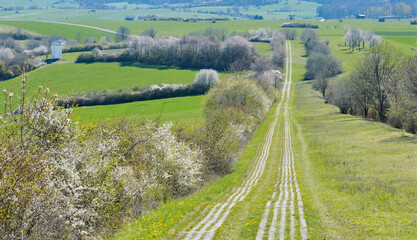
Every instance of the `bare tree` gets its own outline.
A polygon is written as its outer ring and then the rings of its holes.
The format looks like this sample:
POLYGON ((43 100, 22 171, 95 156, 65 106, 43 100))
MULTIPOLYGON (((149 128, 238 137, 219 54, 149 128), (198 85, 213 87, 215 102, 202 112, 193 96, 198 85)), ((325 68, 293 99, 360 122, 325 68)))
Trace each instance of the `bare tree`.
POLYGON ((116 42, 120 42, 128 40, 128 39, 130 35, 130 31, 127 27, 121 26, 120 26, 117 32, 116 37, 116 42))
POLYGON ((355 49, 355 47, 359 46, 359 50, 360 50, 361 34, 361 30, 358 28, 349 28, 346 33, 345 36, 345 41, 348 42, 349 42, 349 48, 352 49, 352 53, 355 49))
POLYGON ((261 57, 256 58, 254 62, 251 65, 251 69, 257 73, 257 74, 261 74, 267 71, 272 70, 272 65, 270 61, 270 60, 265 57, 261 56, 261 57))
POLYGON ((284 46, 282 45, 275 45, 275 46, 271 55, 271 63, 276 67, 284 68, 285 64, 286 55, 284 46))
POLYGON ((322 94, 323 98, 327 97, 326 96, 326 91, 328 87, 328 82, 325 76, 321 73, 322 74, 317 75, 314 80, 313 83, 313 89, 317 90, 318 91, 322 94))
POLYGON ((232 70, 232 67, 236 71, 241 71, 249 68, 253 60, 253 56, 255 55, 255 50, 251 44, 244 38, 240 36, 233 36, 228 39, 225 43, 222 52, 222 66, 226 69, 232 70))
POLYGON ((381 37, 376 35, 373 35, 369 42, 369 44, 371 48, 375 46, 375 45, 379 45, 381 42, 381 37))
POLYGON ((385 122, 386 120, 386 114, 389 107, 388 95, 391 81, 396 75, 397 67, 400 59, 394 48, 388 44, 381 44, 371 49, 370 53, 366 56, 362 65, 357 70, 357 79, 364 82, 364 86, 362 86, 367 93, 371 96, 372 100, 371 101, 373 106, 379 115, 380 121, 385 122))
POLYGON ((153 28, 148 28, 150 29, 147 29, 141 32, 140 35, 141 36, 148 36, 152 38, 155 38, 158 32, 157 30, 153 28))

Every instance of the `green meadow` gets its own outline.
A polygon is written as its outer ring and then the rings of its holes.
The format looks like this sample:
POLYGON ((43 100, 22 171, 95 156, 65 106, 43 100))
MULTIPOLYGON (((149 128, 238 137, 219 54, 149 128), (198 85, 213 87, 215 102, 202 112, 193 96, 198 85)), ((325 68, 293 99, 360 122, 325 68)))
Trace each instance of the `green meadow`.
MULTIPOLYGON (((414 166, 417 162, 417 138, 413 135, 384 124, 367 120, 359 117, 340 114, 336 107, 325 103, 319 93, 312 90, 310 82, 300 81, 303 77, 306 59, 303 55, 303 45, 297 44, 298 52, 294 57, 294 76, 298 80, 294 90, 294 96, 292 101, 294 142, 296 151, 296 167, 301 177, 301 186, 310 239, 414 239, 417 215, 413 210, 417 201, 417 170, 414 166)), ((352 52, 346 47, 342 36, 321 36, 323 40, 329 40, 331 49, 334 55, 342 61, 346 72, 331 81, 336 81, 351 72, 368 51, 368 47, 361 51, 352 52)), ((411 54, 410 47, 392 41, 392 44, 405 54, 411 54)))
POLYGON ((257 52, 261 55, 265 55, 265 56, 269 55, 272 51, 271 45, 268 43, 252 43, 257 52))
MULTIPOLYGON (((213 23, 208 21, 192 22, 185 22, 145 21, 81 21, 78 19, 70 22, 86 25, 103 28, 115 31, 121 26, 125 26, 129 28, 132 34, 140 34, 144 29, 154 28, 158 30, 159 35, 164 36, 180 36, 193 31, 203 30, 209 27, 212 27, 217 29, 226 28, 231 32, 243 32, 252 29, 266 28, 275 29, 279 28, 285 22, 289 20, 266 20, 262 21, 240 20, 220 21, 213 23)), ((364 30, 371 30, 383 37, 405 37, 407 44, 412 44, 413 38, 417 36, 417 25, 410 25, 409 20, 388 20, 384 23, 379 23, 376 19, 364 20, 349 19, 342 22, 338 20, 328 20, 324 22, 314 21, 298 20, 295 22, 303 22, 318 25, 317 32, 322 36, 343 36, 345 32, 344 27, 358 27, 364 30)), ((75 26, 64 25, 51 23, 33 22, 1 22, 1 26, 19 27, 28 31, 44 35, 60 35, 72 39, 76 38, 77 33, 81 34, 82 40, 86 37, 95 37, 99 40, 105 33, 92 29, 75 26)), ((303 29, 297 29, 299 35, 303 29)))
MULTIPOLYGON (((417 48, 417 36, 414 37, 385 37, 382 39, 386 40, 403 45, 409 46, 415 48, 417 48)), ((417 35, 417 33, 415 34, 417 35)))
MULTIPOLYGON (((68 94, 85 92, 138 87, 144 87, 152 85, 190 83, 194 80, 197 71, 193 70, 187 70, 165 67, 159 67, 138 65, 127 63, 97 63, 87 64, 65 63, 57 63, 38 69, 29 73, 29 79, 30 85, 36 89, 39 86, 47 87, 61 95, 68 94)), ((21 76, 13 79, 1 82, 0 86, 7 89, 16 88, 20 85, 21 76)))
POLYGON ((98 42, 101 37, 105 36, 107 33, 97 30, 80 27, 53 23, 37 22, 4 22, 1 24, 17 28, 18 27, 40 35, 52 36, 53 35, 59 35, 69 39, 77 39, 79 33, 81 42, 83 42, 86 37, 94 37, 98 42))
POLYGON ((169 121, 191 124, 194 124, 202 118, 202 106, 203 96, 191 96, 193 97, 188 97, 164 99, 129 103, 113 105, 98 106, 77 108, 75 113, 77 118, 84 123, 90 121, 98 121, 111 119, 135 117, 152 120, 169 121))
MULTIPOLYGON (((156 9, 152 8, 148 5, 142 4, 130 4, 127 2, 108 4, 108 5, 117 8, 113 10, 96 10, 94 11, 82 9, 61 9, 67 7, 77 8, 79 6, 70 1, 62 1, 58 2, 49 0, 47 1, 41 1, 37 0, 33 1, 25 0, 10 1, 0 0, 0 6, 8 7, 23 6, 26 10, 12 11, 8 11, 0 14, 0 19, 5 20, 39 20, 62 21, 105 21, 124 20, 126 16, 138 16, 155 15, 159 17, 171 17, 194 18, 192 17, 206 18, 227 17, 233 19, 231 15, 221 15, 201 12, 221 11, 226 12, 231 10, 233 6, 221 6, 195 7, 180 11, 166 8, 156 9), (29 6, 36 6, 43 9, 28 10, 29 6)), ((279 3, 265 6, 252 6, 245 8, 240 8, 241 14, 254 15, 260 15, 267 19, 287 19, 289 14, 302 18, 313 19, 316 15, 316 9, 320 4, 308 1, 301 1, 300 5, 298 0, 290 0, 285 2, 283 1, 279 3)))
POLYGON ((298 134, 296 141, 296 152, 297 166, 302 177, 302 186, 310 239, 414 239, 417 214, 415 210, 417 199, 417 170, 415 166, 417 162, 417 137, 383 124, 366 120, 359 117, 339 114, 336 107, 325 104, 317 92, 313 92, 309 83, 299 83, 296 88, 293 102, 294 120, 294 132, 298 134))

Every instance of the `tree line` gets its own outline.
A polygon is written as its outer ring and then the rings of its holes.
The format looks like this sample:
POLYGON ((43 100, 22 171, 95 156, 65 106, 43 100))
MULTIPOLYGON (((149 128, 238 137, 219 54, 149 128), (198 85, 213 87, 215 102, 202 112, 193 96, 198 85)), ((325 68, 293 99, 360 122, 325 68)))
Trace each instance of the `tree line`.
POLYGON ((128 44, 128 50, 120 54, 104 55, 105 54, 86 53, 78 55, 77 62, 94 62, 101 61, 105 62, 120 61, 138 62, 143 64, 175 66, 183 68, 203 69, 207 68, 211 69, 233 71, 240 71, 248 69, 253 61, 256 52, 252 45, 244 38, 240 36, 232 36, 222 44, 220 41, 192 36, 184 36, 180 38, 173 37, 165 38, 154 38, 147 36, 134 36, 129 39, 128 44))
POLYGON ((395 127, 404 129, 409 132, 413 133, 417 133, 417 61, 415 56, 408 56, 404 57, 395 47, 387 43, 383 43, 374 46, 361 62, 357 66, 350 76, 331 86, 329 95, 327 97, 329 102, 339 107, 341 113, 357 115, 383 122, 389 123, 395 127))
POLYGON ((370 16, 377 17, 385 16, 410 17, 410 15, 416 15, 417 11, 417 3, 413 0, 394 0, 388 1, 370 0, 366 1, 356 0, 315 0, 320 3, 323 4, 317 8, 317 12, 319 16, 328 19, 342 18, 354 16, 358 14, 366 14, 370 16))
POLYGON ((303 43, 306 50, 307 55, 306 72, 304 76, 305 80, 313 80, 313 86, 318 89, 320 89, 324 96, 327 83, 327 79, 335 76, 343 72, 343 69, 341 63, 337 58, 332 55, 330 50, 328 46, 328 42, 322 43, 316 33, 313 29, 306 29, 302 32, 300 37, 303 43))
POLYGON ((364 48, 365 48, 365 44, 368 44, 371 48, 381 42, 381 37, 377 35, 372 31, 368 30, 364 31, 359 28, 352 27, 354 28, 345 27, 345 32, 344 38, 346 47, 348 43, 349 49, 351 49, 353 53, 354 52, 356 47, 357 47, 359 51, 364 48))

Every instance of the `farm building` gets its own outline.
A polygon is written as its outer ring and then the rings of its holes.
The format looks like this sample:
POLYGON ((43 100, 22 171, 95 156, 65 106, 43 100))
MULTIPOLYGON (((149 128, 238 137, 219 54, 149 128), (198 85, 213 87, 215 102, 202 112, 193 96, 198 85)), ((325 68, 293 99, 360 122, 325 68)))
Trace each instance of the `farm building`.
POLYGON ((63 41, 56 41, 52 43, 52 47, 51 48, 52 50, 51 59, 61 59, 62 57, 62 51, 63 45, 63 41))

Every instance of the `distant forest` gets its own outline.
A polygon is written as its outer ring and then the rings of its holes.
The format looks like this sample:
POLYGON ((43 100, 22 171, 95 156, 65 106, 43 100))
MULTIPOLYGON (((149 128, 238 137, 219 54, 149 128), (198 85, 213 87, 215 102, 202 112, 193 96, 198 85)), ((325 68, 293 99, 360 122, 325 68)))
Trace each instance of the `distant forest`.
POLYGON ((399 17, 408 17, 411 15, 417 15, 417 0, 349 0, 315 0, 311 2, 317 2, 323 4, 317 10, 318 16, 329 19, 336 18, 341 18, 353 16, 359 14, 364 14, 370 17, 392 16, 399 17))
MULTIPOLYGON (((318 16, 328 19, 342 18, 354 16, 358 14, 364 14, 370 17, 392 16, 397 17, 408 17, 417 15, 417 0, 305 0, 322 4, 317 10, 318 16)), ((131 4, 148 4, 153 5, 176 4, 184 4, 184 7, 205 6, 257 6, 275 4, 285 0, 203 0, 127 0, 127 2, 131 4)), ((76 0, 82 7, 89 8, 107 8, 106 3, 126 2, 126 0, 76 0)))
POLYGON ((220 6, 245 6, 254 5, 258 6, 271 4, 275 4, 281 2, 281 0, 220 0, 222 1, 214 0, 209 0, 205 1, 199 0, 126 0, 77 0, 82 6, 87 7, 94 7, 103 6, 107 3, 123 2, 127 2, 130 4, 148 4, 152 5, 175 4, 184 4, 197 5, 220 6))

